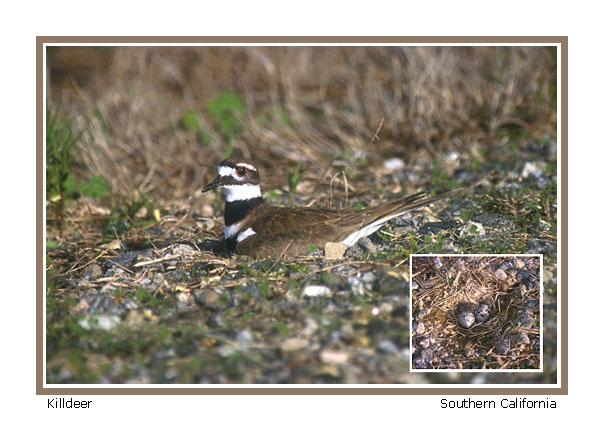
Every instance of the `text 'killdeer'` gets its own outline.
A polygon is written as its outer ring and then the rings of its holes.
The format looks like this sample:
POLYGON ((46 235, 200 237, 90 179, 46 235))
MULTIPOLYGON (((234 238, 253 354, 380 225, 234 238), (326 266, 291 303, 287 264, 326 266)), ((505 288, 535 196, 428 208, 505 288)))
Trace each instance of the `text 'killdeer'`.
POLYGON ((226 199, 224 215, 226 244, 230 251, 257 257, 295 256, 309 252, 312 245, 323 248, 327 242, 341 243, 351 247, 361 238, 367 236, 380 229, 388 220, 452 194, 454 191, 432 197, 422 192, 381 205, 357 211, 351 209, 299 208, 275 207, 264 202, 261 193, 258 170, 249 160, 242 158, 228 158, 218 165, 218 176, 209 184, 203 188, 202 192, 220 188, 224 189, 226 199))

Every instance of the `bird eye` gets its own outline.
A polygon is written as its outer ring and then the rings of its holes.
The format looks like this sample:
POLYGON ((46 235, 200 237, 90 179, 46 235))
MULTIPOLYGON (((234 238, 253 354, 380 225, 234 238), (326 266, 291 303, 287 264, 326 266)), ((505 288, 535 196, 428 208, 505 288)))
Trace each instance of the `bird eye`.
POLYGON ((239 167, 237 170, 237 175, 241 177, 245 176, 246 175, 248 171, 246 167, 239 167))

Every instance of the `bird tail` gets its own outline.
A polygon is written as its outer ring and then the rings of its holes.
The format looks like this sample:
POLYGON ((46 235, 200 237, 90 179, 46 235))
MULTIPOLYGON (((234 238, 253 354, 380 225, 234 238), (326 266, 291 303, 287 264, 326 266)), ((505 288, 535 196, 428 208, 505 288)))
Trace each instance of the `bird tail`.
POLYGON ((412 210, 423 207, 429 204, 452 195, 464 189, 459 188, 434 196, 429 196, 427 192, 422 192, 394 201, 387 205, 375 208, 370 208, 362 212, 367 221, 361 228, 350 234, 341 242, 349 246, 353 245, 361 238, 369 235, 381 228, 385 222, 402 215, 412 210))

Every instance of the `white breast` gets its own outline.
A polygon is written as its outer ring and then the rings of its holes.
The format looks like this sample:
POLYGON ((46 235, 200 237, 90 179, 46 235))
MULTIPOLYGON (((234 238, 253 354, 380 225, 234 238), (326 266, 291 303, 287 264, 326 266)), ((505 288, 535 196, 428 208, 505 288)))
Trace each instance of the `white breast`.
POLYGON ((223 187, 225 192, 225 198, 227 202, 231 202, 235 201, 252 199, 254 198, 261 197, 261 190, 259 184, 237 184, 235 185, 226 185, 223 187))

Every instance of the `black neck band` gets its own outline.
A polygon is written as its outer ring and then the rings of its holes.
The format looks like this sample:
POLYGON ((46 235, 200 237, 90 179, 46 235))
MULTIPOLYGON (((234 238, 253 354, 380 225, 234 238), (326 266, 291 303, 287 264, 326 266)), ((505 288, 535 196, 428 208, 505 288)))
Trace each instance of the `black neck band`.
POLYGON ((262 197, 257 197, 249 199, 238 200, 225 203, 224 220, 225 218, 225 226, 230 226, 237 223, 243 219, 251 211, 258 206, 262 204, 263 200, 262 197))

